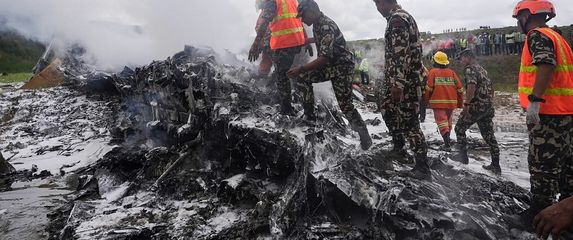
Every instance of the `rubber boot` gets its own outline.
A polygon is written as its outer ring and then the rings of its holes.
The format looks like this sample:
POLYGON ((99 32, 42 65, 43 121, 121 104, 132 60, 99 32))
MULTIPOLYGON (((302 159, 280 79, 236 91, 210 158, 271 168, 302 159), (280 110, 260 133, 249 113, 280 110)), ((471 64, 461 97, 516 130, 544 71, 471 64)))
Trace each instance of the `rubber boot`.
POLYGON ((451 151, 451 143, 450 134, 449 132, 447 133, 442 136, 443 138, 444 144, 441 149, 444 151, 449 152, 451 151))
POLYGON ((411 173, 416 179, 425 180, 431 180, 431 173, 430 168, 428 164, 427 156, 423 155, 424 154, 420 154, 415 156, 415 165, 413 169, 412 168, 411 173))
POLYGON ((453 156, 452 160, 455 161, 459 162, 463 164, 467 164, 469 163, 469 159, 467 151, 467 147, 465 146, 459 146, 458 148, 458 152, 457 154, 453 156))
POLYGON ((307 104, 303 104, 304 118, 304 120, 312 122, 314 122, 316 121, 316 117, 315 112, 314 105, 307 104))
POLYGON ((288 101, 282 101, 280 105, 280 114, 283 115, 290 115, 290 116, 294 115, 294 111, 291 102, 287 100, 288 101))
POLYGON ((483 168, 496 174, 501 174, 501 169, 499 163, 499 156, 492 156, 492 161, 490 165, 486 165, 482 166, 483 168))
POLYGON ((365 123, 362 118, 358 111, 355 109, 352 113, 351 126, 353 130, 359 133, 360 138, 361 146, 363 150, 367 150, 371 147, 372 143, 372 140, 365 123))

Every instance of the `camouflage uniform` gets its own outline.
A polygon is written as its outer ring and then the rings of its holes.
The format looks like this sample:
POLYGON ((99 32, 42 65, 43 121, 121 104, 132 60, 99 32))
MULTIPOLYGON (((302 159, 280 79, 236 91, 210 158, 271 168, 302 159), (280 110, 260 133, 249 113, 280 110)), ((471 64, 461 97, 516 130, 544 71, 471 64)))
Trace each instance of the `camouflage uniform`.
MULTIPOLYGON (((540 123, 529 129, 529 138, 530 142, 528 159, 530 174, 531 190, 533 197, 533 202, 532 207, 541 209, 551 204, 557 194, 560 193, 561 200, 573 195, 573 168, 571 146, 573 143, 573 115, 540 115, 540 123)), ((529 48, 532 55, 534 65, 541 64, 557 65, 555 50, 556 49, 550 38, 537 31, 532 31, 528 37, 529 48)))
POLYGON ((492 100, 494 91, 492 81, 488 78, 486 70, 477 63, 473 63, 465 67, 464 74, 465 72, 464 81, 467 84, 475 84, 476 88, 474 97, 468 104, 468 113, 464 113, 460 116, 455 128, 458 143, 462 148, 467 149, 467 141, 466 132, 472 125, 477 123, 483 138, 489 147, 492 158, 498 164, 500 152, 498 143, 494 134, 493 119, 495 115, 495 111, 492 100))
POLYGON ((335 22, 328 17, 322 14, 319 21, 313 25, 314 37, 316 41, 318 56, 327 57, 330 61, 327 66, 322 69, 311 71, 301 74, 300 80, 297 84, 301 94, 301 100, 305 109, 305 113, 312 114, 314 107, 314 96, 312 84, 327 81, 332 81, 333 88, 341 110, 347 117, 350 121, 354 107, 352 101, 352 79, 354 71, 354 63, 352 60, 352 54, 347 48, 345 39, 335 22))
POLYGON ((351 128, 359 133, 362 148, 367 149, 371 146, 372 142, 366 126, 358 111, 354 107, 352 100, 352 84, 354 69, 354 65, 352 53, 348 49, 343 35, 335 22, 322 13, 318 22, 313 24, 313 30, 317 48, 318 57, 325 57, 329 59, 328 63, 324 68, 303 73, 297 83, 298 89, 301 93, 301 100, 303 103, 304 112, 309 120, 314 119, 314 96, 312 84, 327 81, 331 81, 340 108, 350 122, 351 128))
POLYGON ((383 118, 388 128, 394 144, 394 149, 399 150, 405 146, 405 136, 409 139, 411 147, 418 157, 426 158, 427 152, 427 147, 424 135, 421 130, 418 115, 423 78, 422 51, 420 36, 416 22, 412 16, 400 7, 396 7, 387 18, 388 24, 385 35, 386 42, 385 57, 385 76, 384 83, 379 94, 379 106, 383 111, 383 118), (391 99, 390 88, 395 85, 403 89, 404 99, 401 103, 393 103, 391 99))
MULTIPOLYGON (((271 56, 275 69, 273 75, 273 79, 277 80, 277 87, 279 94, 279 98, 282 104, 288 104, 290 107, 291 97, 291 85, 290 80, 287 75, 288 71, 291 67, 297 54, 302 50, 301 46, 295 47, 282 49, 272 50, 271 56)), ((276 1, 267 1, 263 7, 263 16, 264 22, 261 26, 268 28, 268 24, 274 19, 277 14, 276 12, 277 10, 276 1)), ((268 40, 264 38, 264 42, 270 44, 270 29, 269 31, 268 40)))

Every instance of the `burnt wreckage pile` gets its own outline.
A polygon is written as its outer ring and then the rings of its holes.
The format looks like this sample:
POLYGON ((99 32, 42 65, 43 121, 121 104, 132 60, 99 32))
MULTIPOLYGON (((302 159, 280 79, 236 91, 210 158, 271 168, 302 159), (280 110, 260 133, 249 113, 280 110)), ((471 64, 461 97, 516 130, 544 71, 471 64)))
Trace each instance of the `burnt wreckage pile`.
POLYGON ((52 215, 51 234, 52 239, 82 238, 131 239, 139 237, 147 239, 185 238, 202 239, 254 239, 263 237, 309 239, 518 239, 520 234, 509 230, 500 216, 516 213, 527 207, 529 197, 526 191, 512 183, 482 175, 455 169, 435 158, 433 182, 419 181, 400 171, 411 167, 388 158, 384 147, 375 147, 366 153, 344 141, 345 127, 325 117, 322 125, 309 125, 296 118, 280 116, 272 105, 273 95, 260 89, 250 79, 248 69, 218 64, 216 54, 209 50, 187 47, 184 51, 164 61, 158 61, 134 70, 126 69, 110 79, 124 100, 123 109, 112 132, 116 143, 121 143, 96 164, 79 171, 77 198, 52 215), (85 224, 98 219, 120 219, 110 226, 86 228, 85 224))

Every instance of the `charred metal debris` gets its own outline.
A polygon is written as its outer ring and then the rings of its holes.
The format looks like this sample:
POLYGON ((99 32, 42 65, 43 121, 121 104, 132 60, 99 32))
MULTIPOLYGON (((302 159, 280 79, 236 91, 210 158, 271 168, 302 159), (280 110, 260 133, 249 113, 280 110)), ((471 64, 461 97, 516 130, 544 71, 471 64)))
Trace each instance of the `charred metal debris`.
POLYGON ((77 171, 77 191, 72 200, 50 216, 52 223, 49 229, 52 239, 506 239, 519 238, 519 234, 509 230, 501 218, 503 214, 512 214, 526 208, 529 198, 526 191, 510 182, 453 168, 439 159, 433 159, 434 181, 418 181, 401 171, 411 167, 388 158, 389 153, 383 145, 365 152, 343 139, 352 137, 338 114, 321 106, 320 124, 310 124, 297 118, 277 115, 273 94, 252 79, 247 68, 216 63, 219 56, 209 49, 187 47, 183 51, 163 61, 157 61, 134 70, 126 68, 120 73, 103 78, 111 82, 123 101, 114 126, 111 130, 115 148, 95 164, 77 171))

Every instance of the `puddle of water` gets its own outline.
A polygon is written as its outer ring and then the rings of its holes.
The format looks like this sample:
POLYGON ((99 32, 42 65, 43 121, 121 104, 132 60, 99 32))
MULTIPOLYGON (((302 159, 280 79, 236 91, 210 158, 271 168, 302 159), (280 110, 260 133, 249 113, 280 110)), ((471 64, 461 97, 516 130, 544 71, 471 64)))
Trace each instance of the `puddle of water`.
POLYGON ((0 239, 7 240, 19 240, 23 239, 30 240, 34 240, 47 239, 48 235, 45 229, 48 223, 47 215, 50 211, 50 208, 57 206, 56 202, 64 200, 64 196, 72 192, 57 184, 44 181, 39 182, 17 182, 12 185, 15 190, 0 193, 0 239))

